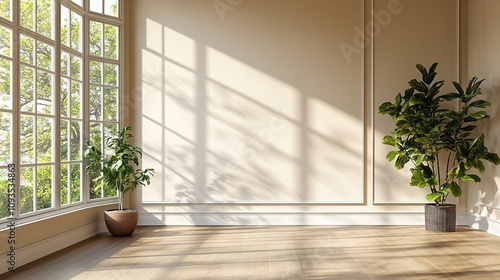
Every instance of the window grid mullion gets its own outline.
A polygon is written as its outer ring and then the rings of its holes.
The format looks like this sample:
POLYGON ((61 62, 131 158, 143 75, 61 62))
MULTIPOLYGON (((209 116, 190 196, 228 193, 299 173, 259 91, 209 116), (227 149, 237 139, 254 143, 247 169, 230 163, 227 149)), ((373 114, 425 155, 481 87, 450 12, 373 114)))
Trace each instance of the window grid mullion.
POLYGON ((55 175, 60 173, 60 167, 61 163, 60 154, 60 148, 61 134, 60 130, 61 118, 60 108, 61 90, 61 34, 60 36, 61 28, 61 6, 60 1, 53 1, 55 14, 54 19, 54 29, 55 49, 54 58, 55 66, 54 64, 55 79, 54 83, 55 87, 54 92, 54 111, 55 117, 53 129, 54 137, 53 136, 54 142, 53 144, 54 148, 53 155, 55 164, 53 172, 54 175, 52 184, 53 186, 53 207, 57 210, 61 209, 60 192, 61 188, 60 177, 55 175))

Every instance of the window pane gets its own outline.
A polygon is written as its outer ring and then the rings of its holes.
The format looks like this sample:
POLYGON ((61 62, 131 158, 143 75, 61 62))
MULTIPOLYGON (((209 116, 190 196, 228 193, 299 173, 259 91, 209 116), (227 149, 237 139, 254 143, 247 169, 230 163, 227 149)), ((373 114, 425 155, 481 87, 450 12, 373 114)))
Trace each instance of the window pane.
POLYGON ((69 79, 65 78, 61 78, 61 88, 60 92, 61 96, 61 108, 60 113, 61 111, 61 116, 66 117, 70 116, 69 115, 69 109, 68 111, 70 99, 69 90, 69 79))
POLYGON ((21 208, 20 210, 21 214, 32 212, 34 211, 34 202, 33 198, 34 198, 33 194, 34 190, 33 186, 34 186, 34 167, 21 167, 20 170, 20 192, 21 208))
POLYGON ((20 59, 21 61, 29 64, 34 65, 34 43, 35 45, 34 39, 31 38, 23 35, 21 35, 20 38, 20 59))
POLYGON ((71 77, 75 79, 82 80, 81 76, 82 70, 82 59, 76 56, 71 55, 71 77))
POLYGON ((1 17, 10 21, 12 20, 11 12, 12 10, 12 4, 11 0, 0 0, 0 17, 1 17))
MULTIPOLYGON (((5 55, 3 56, 11 57, 12 53, 11 54, 12 43, 11 45, 12 39, 12 30, 3 26, 0 25, 0 55, 5 55)), ((0 1, 0 5, 2 5, 1 0, 0 1)))
POLYGON ((69 121, 65 120, 61 120, 60 131, 61 136, 60 141, 60 151, 61 161, 68 161, 69 159, 69 121))
POLYGON ((62 52, 61 55, 61 75, 69 76, 69 66, 68 68, 70 57, 69 59, 70 55, 68 53, 64 52, 62 52))
POLYGON ((119 73, 118 72, 118 65, 114 64, 106 64, 108 63, 104 64, 104 84, 107 85, 117 86, 118 85, 117 82, 119 73))
POLYGON ((34 163, 34 116, 25 115, 21 114, 20 125, 21 123, 20 132, 20 148, 21 162, 22 164, 29 163, 34 163))
POLYGON ((109 88, 105 87, 104 90, 104 112, 105 120, 110 121, 117 121, 118 119, 118 96, 117 94, 118 90, 114 88, 109 88))
POLYGON ((69 40, 70 18, 70 10, 66 7, 63 5, 61 5, 61 40, 61 44, 70 47, 69 40))
POLYGON ((20 107, 21 111, 28 112, 34 112, 34 72, 35 72, 33 68, 25 66, 21 66, 21 70, 20 85, 21 89, 20 94, 20 107))
POLYGON ((71 121, 70 137, 71 155, 71 160, 74 161, 81 160, 81 141, 82 143, 81 134, 81 122, 75 121, 71 121))
POLYGON ((82 105, 81 96, 82 85, 80 82, 72 81, 71 82, 71 117, 74 118, 81 118, 81 103, 82 105))
POLYGON ((118 33, 118 27, 113 25, 105 24, 104 27, 104 57, 114 59, 118 59, 118 51, 117 47, 118 33))
POLYGON ((118 17, 118 0, 105 0, 104 5, 105 3, 105 14, 108 15, 118 17))
POLYGON ((103 6, 102 0, 91 0, 90 3, 90 11, 98 13, 102 13, 102 4, 103 6))
POLYGON ((53 165, 47 166, 37 166, 37 210, 46 209, 52 207, 52 193, 53 171, 53 165))
POLYGON ((53 57, 54 48, 42 42, 38 41, 37 44, 37 66, 44 68, 48 70, 52 70, 53 68, 53 61, 52 57, 53 57))
POLYGON ((102 114, 101 110, 102 106, 102 87, 96 86, 90 86, 90 120, 102 120, 102 114))
POLYGON ((99 84, 103 83, 102 82, 102 71, 103 63, 96 61, 94 61, 90 60, 90 83, 99 84))
POLYGON ((53 130, 53 119, 44 117, 37 117, 37 147, 36 145, 37 151, 37 163, 53 162, 53 157, 52 153, 53 149, 53 137, 54 139, 53 130))
POLYGON ((81 51, 82 33, 82 17, 78 14, 72 11, 71 12, 71 48, 72 48, 78 51, 81 51))
POLYGON ((71 165, 71 203, 77 202, 81 201, 81 180, 82 176, 81 171, 81 163, 75 163, 71 165))
POLYGON ((9 174, 7 169, 0 169, 0 219, 2 219, 10 216, 9 205, 9 190, 8 186, 10 183, 8 180, 8 174, 9 174))
POLYGON ((106 123, 105 126, 105 137, 108 137, 112 135, 117 133, 118 131, 118 124, 116 123, 106 123))
POLYGON ((10 109, 12 106, 12 102, 11 98, 12 94, 12 88, 11 79, 12 81, 11 61, 0 58, 0 109, 10 109))
POLYGON ((69 187, 68 180, 69 174, 69 164, 61 164, 60 169, 60 197, 61 205, 64 205, 69 204, 69 187))
POLYGON ((37 113, 52 114, 53 102, 53 75, 48 73, 44 71, 37 71, 37 113))
POLYGON ((33 31, 35 31, 34 29, 35 15, 34 9, 35 5, 34 4, 34 0, 20 0, 20 22, 21 26, 22 26, 33 31))
POLYGON ((76 5, 82 6, 82 1, 84 0, 71 0, 72 2, 78 4, 76 5))
POLYGON ((92 21, 90 21, 90 31, 89 37, 90 51, 90 55, 97 56, 102 56, 102 32, 103 24, 98 22, 92 21))
POLYGON ((53 32, 53 24, 54 20, 53 11, 53 0, 37 0, 37 16, 36 14, 37 22, 37 28, 36 32, 48 38, 54 39, 53 32))
POLYGON ((102 127, 101 123, 91 122, 90 125, 90 142, 91 144, 96 146, 100 146, 100 147, 101 152, 103 147, 102 136, 102 127))
MULTIPOLYGON (((12 141, 11 137, 12 129, 12 114, 3 112, 0 112, 0 143, 2 143, 0 147, 0 165, 6 165, 12 162, 12 141)), ((0 177, 0 180, 4 178, 5 177, 0 177)))
MULTIPOLYGON (((102 136, 103 134, 102 129, 102 124, 100 123, 91 122, 90 125, 90 143, 96 146, 100 147, 101 152, 103 149, 102 136)), ((101 198, 102 192, 101 190, 95 190, 94 187, 93 177, 97 175, 93 175, 89 177, 90 185, 90 198, 92 199, 97 198, 101 198)))

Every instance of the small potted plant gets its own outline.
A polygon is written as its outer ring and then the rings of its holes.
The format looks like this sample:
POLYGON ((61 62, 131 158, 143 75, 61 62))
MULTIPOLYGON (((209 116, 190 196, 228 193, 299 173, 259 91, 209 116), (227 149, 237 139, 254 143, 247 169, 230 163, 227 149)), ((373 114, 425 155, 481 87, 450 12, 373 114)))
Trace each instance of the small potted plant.
POLYGON ((142 169, 137 168, 139 164, 139 160, 142 156, 142 148, 130 145, 129 140, 133 135, 129 133, 131 126, 126 126, 120 132, 110 135, 105 138, 104 154, 101 150, 100 144, 93 144, 88 140, 85 155, 88 161, 87 173, 92 179, 95 191, 106 190, 116 190, 118 197, 118 209, 107 210, 104 214, 105 222, 108 229, 113 236, 125 236, 132 235, 135 230, 138 219, 138 214, 135 209, 123 209, 123 200, 126 193, 133 191, 139 186, 145 186, 150 184, 151 177, 154 176, 154 170, 150 168, 142 169))
POLYGON ((397 125, 394 130, 383 138, 382 142, 395 148, 385 156, 390 161, 395 161, 395 167, 400 170, 408 163, 412 163, 410 185, 422 188, 429 188, 430 192, 426 196, 427 200, 433 202, 425 206, 425 229, 432 231, 455 231, 456 215, 456 206, 452 204, 447 204, 446 199, 450 193, 456 197, 460 197, 462 193, 460 182, 481 182, 478 174, 485 171, 483 160, 496 164, 500 163, 497 153, 489 152, 484 143, 485 134, 475 132, 478 122, 489 117, 484 109, 490 106, 490 102, 477 98, 482 94, 480 86, 483 81, 476 78, 472 78, 465 89, 458 82, 452 82, 456 92, 440 94, 440 88, 444 85, 444 81, 433 82, 437 74, 436 69, 438 63, 434 63, 428 70, 423 66, 417 63, 416 67, 421 74, 421 80, 413 79, 408 82, 410 87, 403 94, 397 93, 394 102, 386 102, 379 106, 379 113, 390 115, 397 125))

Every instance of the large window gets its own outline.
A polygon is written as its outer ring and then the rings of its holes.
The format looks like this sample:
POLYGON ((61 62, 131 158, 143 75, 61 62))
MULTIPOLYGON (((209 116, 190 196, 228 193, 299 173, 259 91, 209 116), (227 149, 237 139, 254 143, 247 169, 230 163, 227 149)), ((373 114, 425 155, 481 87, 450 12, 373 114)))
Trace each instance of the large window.
POLYGON ((103 144, 104 135, 118 129, 120 124, 119 107, 122 89, 120 76, 121 72, 121 33, 120 0, 0 0, 0 143, 0 221, 10 216, 8 199, 10 178, 15 177, 15 214, 19 217, 25 217, 102 200, 117 195, 114 191, 94 190, 85 174, 84 144, 87 140, 103 144))

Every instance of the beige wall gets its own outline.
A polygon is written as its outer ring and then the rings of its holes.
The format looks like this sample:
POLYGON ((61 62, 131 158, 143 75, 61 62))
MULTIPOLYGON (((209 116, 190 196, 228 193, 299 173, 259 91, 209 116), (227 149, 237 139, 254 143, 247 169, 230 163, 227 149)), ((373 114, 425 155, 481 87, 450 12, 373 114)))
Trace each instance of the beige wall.
MULTIPOLYGON (((487 136, 485 142, 491 151, 500 152, 500 63, 500 54, 499 50, 500 42, 500 35, 498 31, 500 20, 496 12, 500 10, 500 1, 490 0, 474 0, 468 2, 469 22, 468 27, 468 77, 476 76, 485 79, 482 87, 485 97, 494 104, 489 108, 490 119, 483 123, 482 130, 487 136)), ((470 185, 467 200, 469 213, 474 214, 470 222, 473 226, 492 233, 500 234, 500 167, 487 164, 486 174, 480 184, 470 185)))
POLYGON ((391 130, 392 120, 376 113, 379 105, 407 87, 406 82, 417 75, 416 62, 428 65, 435 61, 440 62, 438 70, 441 79, 459 80, 461 71, 459 58, 464 51, 460 46, 459 0, 381 0, 371 1, 336 0, 172 1, 131 1, 131 97, 133 125, 142 132, 139 141, 145 151, 143 166, 157 169, 153 184, 135 193, 134 205, 140 209, 140 224, 301 224, 316 223, 339 224, 362 224, 421 223, 425 191, 409 187, 409 173, 398 172, 385 159, 386 148, 380 144, 382 136, 391 130))

